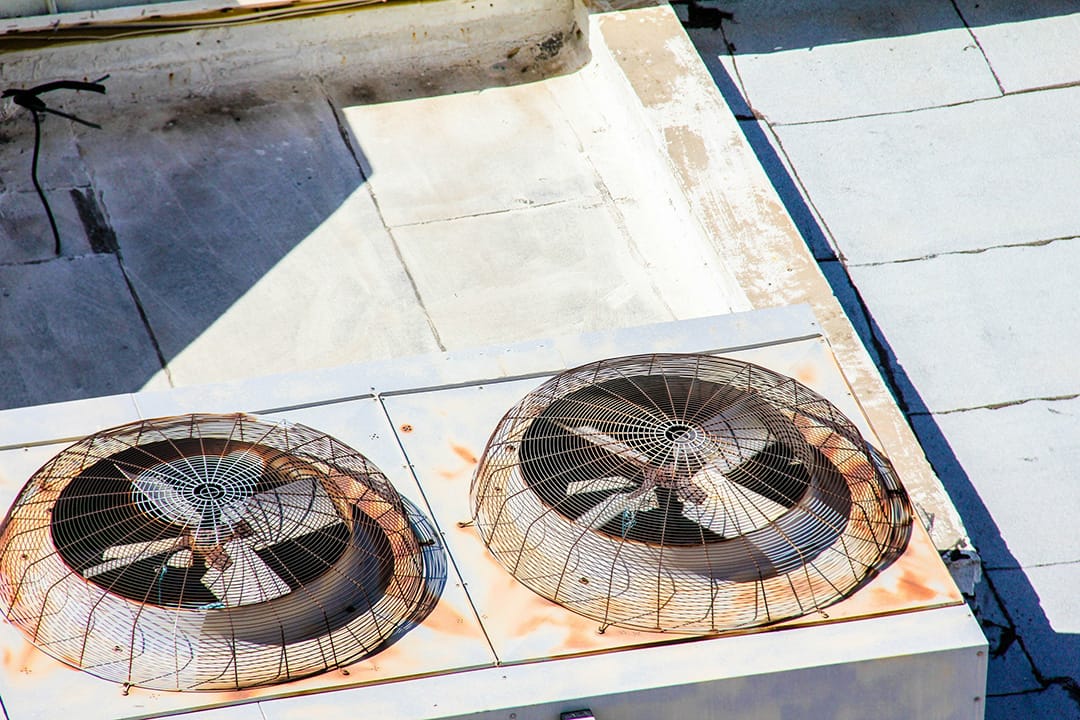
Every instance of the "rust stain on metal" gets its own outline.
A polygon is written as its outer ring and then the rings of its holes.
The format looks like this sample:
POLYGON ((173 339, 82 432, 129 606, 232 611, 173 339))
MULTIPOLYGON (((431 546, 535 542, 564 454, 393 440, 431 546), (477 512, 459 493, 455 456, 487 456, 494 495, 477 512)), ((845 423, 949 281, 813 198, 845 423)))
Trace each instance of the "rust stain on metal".
POLYGON ((445 603, 440 603, 435 609, 424 621, 424 626, 428 628, 444 634, 468 637, 473 635, 472 629, 466 619, 456 612, 445 603))
POLYGON ((475 465, 478 463, 478 459, 474 453, 464 446, 461 446, 451 443, 451 447, 454 453, 468 464, 471 465, 475 465))
POLYGON ((411 424, 406 423, 400 426, 400 431, 404 433, 411 433, 414 429, 411 424))
POLYGON ((801 363, 796 369, 795 376, 798 381, 810 387, 815 387, 819 377, 817 372, 812 363, 801 363))
POLYGON ((543 627, 549 623, 549 618, 541 614, 526 614, 525 621, 518 624, 512 632, 513 636, 520 637, 527 636, 537 632, 543 627))
POLYGON ((898 581, 898 590, 902 597, 918 602, 925 602, 938 596, 938 594, 933 588, 929 587, 920 579, 922 576, 907 569, 900 577, 898 581))

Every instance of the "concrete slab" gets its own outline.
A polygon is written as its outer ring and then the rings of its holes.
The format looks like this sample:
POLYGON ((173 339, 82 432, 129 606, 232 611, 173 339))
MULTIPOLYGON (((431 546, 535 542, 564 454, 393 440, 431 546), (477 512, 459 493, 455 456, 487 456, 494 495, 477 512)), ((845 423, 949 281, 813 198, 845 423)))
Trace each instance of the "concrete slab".
MULTIPOLYGON (((94 141, 79 139, 87 163, 94 168, 94 182, 147 317, 167 360, 173 360, 287 255, 320 228, 340 229, 333 219, 364 180, 343 139, 329 103, 316 86, 279 87, 269 84, 257 88, 228 91, 129 108, 112 116, 108 132, 95 131, 94 141)), ((330 287, 341 280, 327 281, 314 269, 297 283, 308 290, 299 294, 294 284, 248 318, 255 328, 265 328, 270 318, 304 317, 317 324, 326 305, 307 302, 319 294, 312 275, 330 287)), ((225 375, 219 366, 242 358, 246 375, 273 371, 260 363, 267 356, 245 351, 240 343, 228 340, 217 348, 232 357, 213 362, 204 375, 187 372, 185 381, 209 382, 225 375)), ((325 258, 319 268, 352 267, 349 259, 325 258)), ((355 243, 371 242, 362 224, 353 237, 355 243)), ((282 338, 277 350, 287 355, 295 338, 282 338)))
MULTIPOLYGON (((0 191, 0 264, 10 264, 40 261, 55 258, 55 242, 46 212, 35 191, 0 191)), ((61 239, 61 255, 78 255, 90 252, 91 248, 73 198, 71 188, 49 188, 46 192, 46 198, 54 216, 61 239)))
POLYGON ((1080 636, 1080 599, 1075 590, 1080 587, 1080 561, 1071 563, 1025 567, 1025 573, 1038 594, 1041 607, 1052 630, 1059 635, 1080 636))
POLYGON ((802 184, 798 171, 791 164, 774 131, 766 122, 754 120, 739 121, 739 126, 761 163, 762 167, 776 190, 784 206, 815 259, 821 263, 836 259, 838 255, 837 249, 826 225, 814 206, 807 201, 808 194, 802 184))
POLYGON ((899 363, 898 370, 907 376, 901 389, 910 410, 936 412, 1080 393, 1080 384, 1073 361, 1080 352, 1080 307, 1061 300, 1073 296, 1075 285, 1074 268, 1080 261, 1080 240, 1064 240, 1037 247, 998 248, 977 254, 953 254, 916 262, 849 267, 850 274, 899 363))
MULTIPOLYGON (((90 181, 85 164, 81 161, 72 122, 56 116, 45 115, 42 120, 38 168, 38 179, 44 187, 86 187, 90 181)), ((14 105, 11 100, 5 99, 0 107, 0 167, 4 171, 0 179, 0 191, 33 191, 31 173, 35 131, 32 114, 14 105)), ((49 108, 72 113, 91 121, 102 120, 106 113, 95 114, 95 103, 83 95, 67 91, 58 91, 40 96, 49 108)), ((5 88, 26 88, 36 84, 35 80, 27 78, 6 78, 5 88)), ((108 107, 108 103, 95 94, 94 98, 102 111, 108 107)), ((100 134, 104 132, 87 128, 87 132, 100 134)))
POLYGON ((445 348, 455 348, 526 339, 539 334, 564 334, 666 320, 676 317, 644 268, 632 254, 607 206, 564 203, 531 209, 395 228, 393 233, 445 348))
POLYGON ((113 255, 91 255, 70 259, 66 258, 32 265, 0 266, 0 327, 4 336, 0 346, 0 403, 7 408, 118 393, 134 389, 160 368, 155 351, 113 255))
POLYGON ((735 16, 723 25, 734 59, 734 67, 753 109, 772 123, 787 124, 910 110, 996 96, 1001 93, 979 50, 949 1, 911 3, 900 0, 847 2, 840 6, 827 0, 797 3, 774 0, 756 3, 726 2, 719 6, 735 16))
POLYGON ((988 697, 986 701, 985 720, 1014 720, 1018 718, 1073 718, 1080 717, 1080 709, 1077 702, 1062 685, 1051 685, 1044 690, 1037 692, 988 697))
MULTIPOLYGON (((1080 560, 1080 539, 1076 535, 1073 519, 1080 510, 1080 496, 1075 492, 1074 469, 1080 461, 1080 398, 1052 402, 1034 401, 1012 406, 938 415, 933 418, 993 521, 992 527, 980 522, 973 507, 964 515, 985 564, 990 568, 1026 568, 1080 560)), ((916 417, 916 430, 929 420, 916 417)))
POLYGON ((989 644, 987 682, 988 693, 997 694, 1028 692, 1040 690, 1044 687, 1036 678, 1031 662, 1017 638, 1015 631, 998 598, 988 582, 983 581, 976 584, 974 610, 989 644))
POLYGON ((841 252, 851 264, 861 264, 922 257, 945 252, 981 249, 998 245, 1037 241, 1080 234, 1080 206, 1073 201, 1073 188, 1080 183, 1080 150, 1072 125, 1059 119, 1080 114, 1080 88, 1068 88, 914 113, 777 129, 778 136, 841 252))
POLYGON ((823 274, 829 283, 830 287, 844 309, 848 318, 859 337, 866 347, 867 351, 880 372, 884 366, 883 361, 873 344, 874 332, 868 317, 864 311, 856 289, 852 282, 845 267, 838 261, 824 261, 819 264, 823 274))
MULTIPOLYGON (((366 188, 361 188, 345 199, 336 210, 257 279, 251 279, 251 286, 195 337, 170 358, 169 377, 174 385, 218 382, 303 369, 325 368, 354 362, 430 352, 440 349, 422 305, 417 304, 412 286, 366 188)), ((188 272, 200 271, 188 264, 188 272)), ((175 309, 158 306, 159 311, 175 309)))
POLYGON ((957 6, 977 39, 1006 93, 1080 82, 1080 50, 1075 39, 1080 33, 1080 19, 1075 2, 1068 0, 1046 0, 1036 3, 1018 3, 1007 0, 958 0, 957 6))
POLYGON ((702 61, 716 81, 717 85, 734 116, 740 119, 753 117, 753 110, 746 101, 744 88, 738 77, 732 56, 721 28, 711 26, 699 27, 689 22, 689 5, 672 5, 685 27, 687 34, 701 56, 702 61))
POLYGON ((594 172, 582 150, 581 144, 567 123, 555 99, 543 85, 526 85, 377 105, 346 107, 344 113, 374 171, 369 181, 387 225, 393 227, 599 196, 592 182, 594 172))
MULTIPOLYGON (((1027 568, 1020 570, 990 570, 987 574, 1009 610, 1017 632, 1039 673, 1045 678, 1067 678, 1073 676, 1080 665, 1080 637, 1077 633, 1075 588, 1080 580, 1080 566, 1074 563, 1040 568, 1027 568)), ((1067 714, 1060 717, 1076 717, 1067 714)), ((1058 717, 1054 714, 1042 717, 1058 717)))

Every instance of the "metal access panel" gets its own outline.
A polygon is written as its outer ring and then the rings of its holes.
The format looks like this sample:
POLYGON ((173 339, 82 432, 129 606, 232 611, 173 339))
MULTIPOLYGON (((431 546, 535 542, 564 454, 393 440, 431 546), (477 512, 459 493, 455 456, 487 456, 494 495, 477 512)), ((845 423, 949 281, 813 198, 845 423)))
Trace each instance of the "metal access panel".
POLYGON ((520 398, 554 374, 598 359, 642 353, 707 353, 746 360, 799 380, 837 405, 873 445, 877 441, 808 307, 796 306, 403 360, 217 386, 130 395, 0 413, 0 501, 7 506, 35 469, 75 439, 132 420, 195 412, 251 412, 263 418, 298 422, 328 434, 364 454, 431 523, 446 565, 432 612, 390 647, 349 667, 294 682, 236 692, 181 693, 125 688, 68 667, 39 651, 9 624, 0 625, 0 694, 9 720, 71 716, 106 719, 163 716, 200 710, 198 718, 249 720, 353 716, 355 712, 397 718, 558 718, 565 712, 588 710, 596 718, 922 717, 981 718, 986 669, 986 641, 925 532, 916 521, 906 549, 891 565, 844 600, 798 618, 752 630, 699 637, 608 628, 533 594, 497 563, 470 522, 469 488, 479 458, 496 423, 520 398))

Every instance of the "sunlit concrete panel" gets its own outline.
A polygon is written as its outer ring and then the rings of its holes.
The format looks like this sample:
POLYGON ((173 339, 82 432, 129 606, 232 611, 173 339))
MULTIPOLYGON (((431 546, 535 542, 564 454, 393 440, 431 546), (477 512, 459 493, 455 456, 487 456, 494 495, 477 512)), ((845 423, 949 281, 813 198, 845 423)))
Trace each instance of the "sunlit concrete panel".
POLYGON ((773 123, 807 122, 871 114, 896 112, 996 96, 1001 92, 970 34, 949 2, 922 3, 858 1, 839 4, 825 0, 795 3, 773 0, 766 2, 725 2, 719 6, 735 16, 724 24, 725 37, 734 48, 732 74, 736 73, 752 108, 773 123))
POLYGON ((1042 0, 1037 3, 1021 3, 1010 0, 958 0, 957 5, 979 42, 1000 82, 1007 93, 1080 81, 1080 46, 1076 42, 1080 32, 1080 8, 1070 0, 1042 0))
POLYGON ((777 128, 779 137, 809 195, 848 261, 857 264, 916 258, 951 251, 976 250, 997 245, 1030 242, 1080 234, 1080 204, 1075 202, 1074 188, 1080 185, 1080 148, 1073 125, 1061 119, 1080 115, 1080 88, 1068 88, 915 113, 806 126, 777 128))
MULTIPOLYGON (((398 228, 393 231, 423 301, 446 348, 455 348, 525 339, 537 335, 574 333, 674 319, 675 315, 663 289, 664 278, 652 275, 620 230, 608 206, 567 204, 398 228)), ((701 302, 703 311, 730 312, 715 296, 712 302, 701 302)))
POLYGON ((542 83, 377 105, 347 107, 343 112, 374 170, 369 182, 388 226, 413 224, 599 196, 594 184, 594 172, 556 100, 542 83))
MULTIPOLYGON (((1080 399, 1067 400, 1033 401, 1010 406, 937 415, 932 419, 966 473, 974 496, 962 503, 980 502, 984 509, 981 520, 977 507, 965 514, 965 519, 976 538, 984 538, 978 551, 989 568, 1041 566, 1056 563, 1080 562, 1080 540, 1073 521, 1080 513, 1080 496, 1076 492, 1075 468, 1080 464, 1080 399)), ((929 419, 916 418, 916 429, 925 436, 929 419)), ((960 487, 954 495, 959 501, 967 491, 960 487)), ((946 484, 960 480, 946 476, 946 484)))
POLYGON ((1075 295, 1075 269, 1080 261, 1080 240, 1071 239, 1036 247, 998 248, 981 253, 947 255, 921 261, 849 268, 850 275, 894 355, 899 386, 910 411, 944 411, 1080 392, 1076 361, 1080 354, 1080 305, 1061 300, 1075 295))

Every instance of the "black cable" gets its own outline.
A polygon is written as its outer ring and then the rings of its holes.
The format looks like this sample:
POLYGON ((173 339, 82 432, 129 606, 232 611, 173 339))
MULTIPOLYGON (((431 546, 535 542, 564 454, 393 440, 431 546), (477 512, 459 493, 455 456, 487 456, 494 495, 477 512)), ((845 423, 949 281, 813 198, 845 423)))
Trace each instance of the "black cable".
POLYGON ((3 91, 0 97, 6 98, 10 97, 16 105, 30 110, 34 120, 35 128, 34 147, 31 168, 31 179, 47 215, 54 239, 54 253, 59 257, 61 249, 61 241, 57 225, 49 203, 38 178, 38 167, 41 137, 41 116, 45 113, 53 114, 100 130, 100 125, 84 120, 76 116, 47 107, 39 95, 59 89, 84 90, 103 94, 107 91, 101 83, 110 76, 106 75, 93 82, 66 80, 54 81, 26 89, 11 88, 3 91))
POLYGON ((32 182, 45 210, 55 241, 54 254, 59 256, 61 249, 60 237, 57 225, 46 196, 38 180, 37 171, 39 156, 41 129, 40 113, 32 111, 35 128, 34 149, 32 158, 31 173, 32 182))

